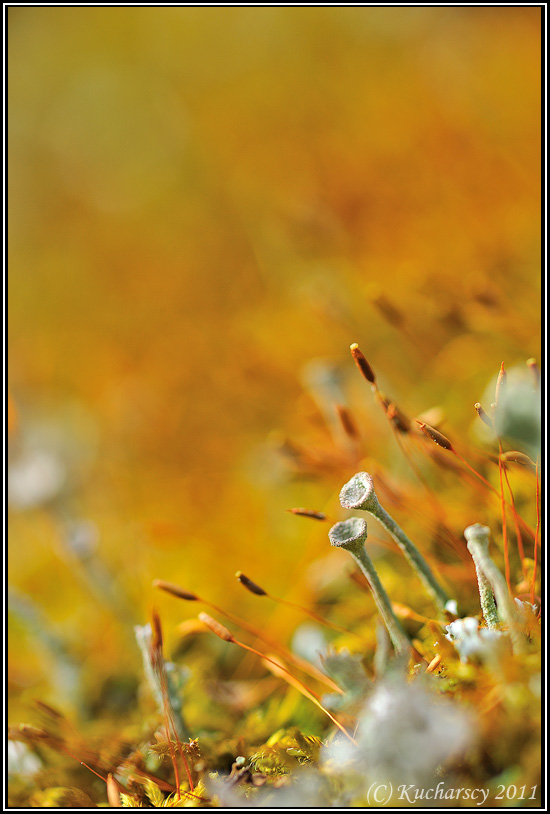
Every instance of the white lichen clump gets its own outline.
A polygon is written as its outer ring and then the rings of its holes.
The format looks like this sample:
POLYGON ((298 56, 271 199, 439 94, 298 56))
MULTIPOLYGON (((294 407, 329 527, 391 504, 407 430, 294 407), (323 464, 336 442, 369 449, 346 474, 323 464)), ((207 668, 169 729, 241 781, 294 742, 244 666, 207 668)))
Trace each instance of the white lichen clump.
POLYGON ((460 656, 462 662, 475 661, 482 662, 497 659, 506 645, 504 632, 485 628, 479 628, 479 621, 473 617, 467 617, 462 619, 458 619, 446 626, 447 633, 446 638, 453 643, 460 656))
POLYGON ((356 737, 358 748, 337 739, 324 750, 324 758, 328 769, 338 771, 354 771, 364 776, 365 781, 388 781, 400 783, 424 783, 433 778, 437 768, 460 756, 474 741, 474 731, 471 717, 466 710, 428 690, 419 682, 408 683, 402 678, 393 678, 379 684, 368 698, 360 715, 356 737))

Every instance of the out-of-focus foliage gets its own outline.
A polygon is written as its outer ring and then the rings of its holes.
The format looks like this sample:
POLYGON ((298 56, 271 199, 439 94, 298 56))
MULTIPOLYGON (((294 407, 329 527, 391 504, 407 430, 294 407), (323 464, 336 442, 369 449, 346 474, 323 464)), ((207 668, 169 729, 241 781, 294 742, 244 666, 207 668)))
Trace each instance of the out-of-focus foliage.
MULTIPOLYGON (((488 414, 501 360, 511 375, 499 412, 503 449, 536 458, 540 430, 527 357, 540 357, 540 11, 536 8, 9 8, 9 48, 9 627, 10 723, 29 721, 48 737, 20 731, 13 755, 12 804, 72 807, 107 801, 105 784, 62 750, 61 744, 105 776, 122 765, 108 801, 198 805, 206 797, 235 805, 264 791, 292 801, 296 782, 311 799, 362 802, 361 791, 340 790, 326 757, 321 779, 312 773, 329 721, 311 703, 243 651, 204 633, 195 606, 153 590, 153 578, 172 580, 260 629, 276 648, 287 646, 303 617, 290 608, 245 592, 232 575, 240 568, 275 596, 299 603, 353 632, 321 631, 299 655, 312 661, 321 634, 332 647, 332 676, 350 695, 333 706, 344 725, 370 731, 373 712, 360 703, 375 674, 386 675, 383 635, 376 633, 374 605, 344 553, 329 549, 326 524, 287 514, 289 506, 310 506, 343 520, 337 497, 341 485, 362 468, 374 473, 383 498, 459 601, 459 614, 480 615, 475 573, 461 534, 476 521, 492 528, 496 564, 506 567, 500 502, 456 460, 417 434, 401 439, 411 465, 346 349, 357 341, 375 369, 379 386, 409 416, 420 416, 450 436, 456 447, 499 491, 498 440, 472 410, 479 400, 488 414), (167 674, 198 752, 188 745, 197 796, 176 797, 170 749, 158 708, 143 681, 143 664, 133 629, 149 622, 153 604, 162 618, 167 674), (59 719, 34 704, 37 698, 64 711, 59 719)), ((502 678, 485 665, 462 664, 453 645, 439 635, 443 663, 440 691, 472 706, 481 722, 478 745, 467 761, 468 783, 537 784, 536 634, 531 634, 533 653, 501 662, 502 678)), ((369 537, 385 586, 421 656, 434 655, 433 608, 382 531, 373 526, 369 537)), ((531 599, 535 549, 524 529, 517 549, 513 514, 507 509, 512 594, 531 599)), ((531 528, 536 527, 535 474, 511 461, 506 468, 518 511, 531 528)), ((231 626, 237 638, 259 648, 253 635, 231 626)))

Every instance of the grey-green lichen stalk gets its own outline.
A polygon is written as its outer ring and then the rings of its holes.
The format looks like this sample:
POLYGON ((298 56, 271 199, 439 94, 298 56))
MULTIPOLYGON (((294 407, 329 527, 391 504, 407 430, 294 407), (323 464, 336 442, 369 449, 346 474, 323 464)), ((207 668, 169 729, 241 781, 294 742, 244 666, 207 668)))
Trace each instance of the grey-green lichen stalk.
POLYGON ((380 504, 374 489, 372 476, 366 472, 359 472, 350 479, 342 488, 340 494, 340 502, 343 508, 366 511, 373 515, 391 535, 397 543, 413 569, 417 572, 427 590, 433 598, 439 610, 443 612, 450 599, 445 591, 436 579, 429 566, 417 548, 393 519, 380 504))
POLYGON ((483 569, 482 565, 489 556, 488 547, 489 537, 488 539, 489 529, 479 524, 467 527, 464 533, 468 547, 474 561, 479 588, 481 609, 488 628, 493 629, 498 629, 500 624, 492 587, 483 569))
POLYGON ((504 577, 489 555, 489 528, 478 523, 465 528, 464 535, 476 567, 476 571, 481 573, 492 589, 498 606, 498 611, 489 604, 484 607, 484 603, 488 600, 484 589, 483 595, 480 583, 480 595, 483 613, 488 625, 494 627, 498 625, 499 617, 508 628, 513 648, 516 653, 526 651, 526 639, 520 628, 521 626, 516 607, 511 597, 504 577))
POLYGON ((377 606, 386 626, 391 639, 397 652, 401 652, 411 647, 411 643, 406 633, 394 613, 388 596, 379 578, 375 568, 365 549, 364 543, 367 537, 367 522, 360 518, 351 518, 334 525, 329 532, 329 537, 331 545, 345 549, 353 556, 367 579, 377 606))

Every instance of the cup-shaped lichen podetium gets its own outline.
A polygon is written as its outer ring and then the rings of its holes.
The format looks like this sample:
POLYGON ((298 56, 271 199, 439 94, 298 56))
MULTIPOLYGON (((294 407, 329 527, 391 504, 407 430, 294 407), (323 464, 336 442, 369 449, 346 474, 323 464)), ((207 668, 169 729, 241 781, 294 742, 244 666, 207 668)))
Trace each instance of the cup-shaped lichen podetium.
POLYGON ((413 569, 417 572, 427 590, 432 596, 440 611, 444 611, 449 599, 447 594, 436 579, 427 563, 417 548, 400 527, 379 503, 374 487, 372 476, 365 472, 359 472, 350 479, 342 488, 340 494, 340 503, 344 508, 367 511, 375 517, 391 535, 397 543, 413 569))
POLYGON ((360 518, 351 518, 334 525, 329 532, 329 537, 331 545, 345 549, 353 556, 367 579, 379 611, 383 619, 395 648, 398 653, 411 647, 411 642, 394 613, 388 596, 381 583, 375 568, 365 549, 364 543, 367 537, 367 522, 360 518))

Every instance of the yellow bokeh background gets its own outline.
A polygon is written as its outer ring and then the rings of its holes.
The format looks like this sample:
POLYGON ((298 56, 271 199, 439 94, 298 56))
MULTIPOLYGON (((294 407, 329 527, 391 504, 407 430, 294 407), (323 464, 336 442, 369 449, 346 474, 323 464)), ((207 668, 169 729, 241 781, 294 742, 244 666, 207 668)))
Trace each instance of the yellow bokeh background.
POLYGON ((327 552, 326 529, 285 513, 291 505, 336 509, 335 493, 350 470, 318 479, 290 473, 274 451, 282 438, 323 437, 319 409, 319 358, 340 370, 345 401, 362 405, 366 448, 391 470, 394 451, 368 391, 358 379, 347 347, 358 341, 388 391, 413 415, 438 405, 445 411, 448 430, 471 435, 472 408, 503 361, 512 366, 540 353, 540 9, 536 8, 199 8, 9 8, 9 309, 10 459, 16 467, 37 453, 48 456, 52 494, 27 502, 19 496, 10 508, 9 577, 15 595, 10 642, 10 687, 16 719, 34 696, 69 702, 68 685, 91 692, 111 675, 140 668, 131 625, 145 622, 153 604, 161 609, 169 643, 175 624, 195 612, 153 592, 152 579, 168 578, 285 634, 283 618, 242 591, 232 575, 240 568, 281 596, 292 594, 292 580, 300 579, 305 602, 308 580, 292 570, 306 549, 321 557, 327 552))

